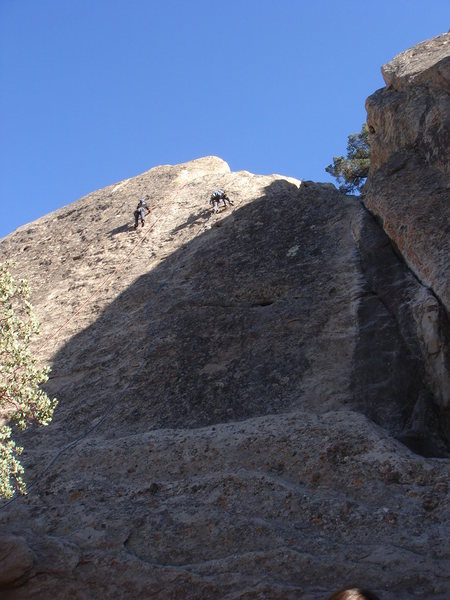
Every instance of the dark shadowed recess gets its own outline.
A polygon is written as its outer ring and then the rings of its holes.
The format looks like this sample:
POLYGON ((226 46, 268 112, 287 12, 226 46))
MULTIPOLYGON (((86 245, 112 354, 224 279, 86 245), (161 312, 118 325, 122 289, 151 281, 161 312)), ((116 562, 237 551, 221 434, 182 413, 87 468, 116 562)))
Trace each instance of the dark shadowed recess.
MULTIPOLYGON (((450 411, 438 406, 427 383, 427 378, 411 301, 420 285, 374 217, 369 212, 365 212, 359 243, 361 269, 365 279, 365 289, 358 308, 359 333, 354 359, 353 389, 356 406, 374 421, 384 427, 415 452, 421 455, 443 457, 448 456, 450 449, 450 411)), ((449 338, 449 323, 443 308, 440 312, 440 329, 448 344, 449 338)))

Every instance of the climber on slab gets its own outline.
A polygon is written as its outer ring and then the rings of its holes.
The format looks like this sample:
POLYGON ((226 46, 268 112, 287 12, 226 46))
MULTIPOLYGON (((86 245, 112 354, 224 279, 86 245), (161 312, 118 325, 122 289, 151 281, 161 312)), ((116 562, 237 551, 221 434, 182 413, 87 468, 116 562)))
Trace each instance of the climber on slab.
POLYGON ((212 206, 214 213, 217 213, 221 202, 223 203, 223 207, 226 208, 227 201, 231 206, 233 203, 222 189, 217 189, 211 196, 210 201, 210 205, 212 206))
POLYGON ((142 228, 145 223, 145 217, 150 213, 150 209, 148 207, 145 199, 141 198, 134 213, 134 229, 137 229, 140 219, 141 223, 142 228))

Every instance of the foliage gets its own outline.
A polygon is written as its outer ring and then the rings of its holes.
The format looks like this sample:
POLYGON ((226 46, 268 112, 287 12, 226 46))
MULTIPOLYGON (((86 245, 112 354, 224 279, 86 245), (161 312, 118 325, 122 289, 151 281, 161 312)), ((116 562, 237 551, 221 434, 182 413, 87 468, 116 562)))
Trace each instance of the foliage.
POLYGON ((361 191, 365 183, 369 171, 370 163, 370 155, 369 132, 366 122, 364 123, 360 132, 348 136, 347 151, 347 157, 341 156, 333 157, 333 164, 328 166, 325 170, 337 179, 338 183, 341 184, 339 188, 341 192, 348 194, 361 191))
MULTIPOLYGON (((0 414, 3 422, 14 422, 21 431, 32 421, 45 426, 51 421, 57 402, 50 399, 39 386, 47 381, 50 369, 48 367, 40 368, 36 357, 32 355, 29 346, 32 337, 39 332, 39 325, 34 316, 32 307, 29 301, 30 291, 28 282, 24 280, 16 282, 9 269, 11 265, 0 263, 0 414)), ((22 477, 24 470, 18 458, 22 451, 11 437, 12 431, 10 425, 0 424, 0 497, 10 498, 16 490, 25 495, 26 487, 22 477)))

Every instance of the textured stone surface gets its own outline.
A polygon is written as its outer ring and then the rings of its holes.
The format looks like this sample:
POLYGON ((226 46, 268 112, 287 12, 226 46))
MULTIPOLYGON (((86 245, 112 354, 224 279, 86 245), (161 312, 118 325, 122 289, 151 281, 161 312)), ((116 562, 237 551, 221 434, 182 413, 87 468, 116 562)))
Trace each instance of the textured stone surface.
POLYGON ((406 598, 419 591, 423 597, 444 599, 448 590, 446 534, 448 466, 441 461, 417 457, 354 411, 337 411, 315 416, 309 412, 260 418, 194 430, 162 430, 107 440, 89 438, 68 454, 38 493, 16 506, 16 520, 32 515, 36 537, 51 529, 53 538, 69 538, 83 555, 74 568, 68 561, 66 574, 55 574, 38 565, 28 585, 3 594, 4 599, 91 597, 222 598, 326 598, 329 591, 341 585, 355 584, 370 586, 387 599, 406 598))
POLYGON ((182 165, 160 167, 95 193, 20 229, 0 242, 1 257, 16 258, 16 271, 31 280, 35 310, 43 325, 37 349, 54 367, 48 389, 60 402, 51 426, 26 432, 23 438, 28 479, 38 478, 30 493, 0 512, 0 523, 6 532, 22 536, 35 557, 29 579, 20 586, 2 591, 4 599, 121 597, 190 598, 325 598, 332 590, 349 585, 372 587, 388 600, 419 590, 425 598, 445 599, 448 582, 445 566, 448 459, 448 440, 442 426, 447 414, 436 405, 429 364, 440 338, 426 318, 437 299, 408 270, 375 220, 357 199, 343 197, 332 186, 280 177, 231 172, 224 161, 211 157, 182 165), (235 205, 212 217, 207 204, 212 189, 226 188, 235 205), (148 195, 152 211, 144 228, 132 230, 132 209, 141 195, 148 195), (423 455, 414 454, 395 437, 423 455))
POLYGON ((34 559, 32 552, 24 538, 8 534, 0 536, 0 589, 14 586, 22 584, 29 576, 32 570, 34 559))
POLYGON ((394 59, 382 67, 382 74, 387 86, 397 89, 401 89, 408 86, 412 83, 417 84, 423 82, 427 85, 431 84, 440 88, 445 87, 449 85, 448 73, 442 67, 442 61, 448 63, 450 38, 449 33, 446 33, 420 43, 396 56, 394 59))
POLYGON ((388 87, 379 90, 367 100, 368 125, 371 131, 371 168, 364 203, 381 221, 385 230, 396 245, 404 258, 421 282, 432 289, 448 313, 450 306, 450 224, 450 35, 443 34, 401 54, 382 69, 388 87))
POLYGON ((433 296, 425 302, 416 317, 428 358, 425 362, 429 384, 434 393, 435 400, 440 406, 448 407, 450 403, 450 365, 448 312, 450 307, 450 171, 450 34, 443 34, 402 53, 382 69, 387 87, 378 91, 367 100, 368 123, 371 134, 371 169, 363 202, 379 220, 386 232, 421 283, 431 289, 433 296))

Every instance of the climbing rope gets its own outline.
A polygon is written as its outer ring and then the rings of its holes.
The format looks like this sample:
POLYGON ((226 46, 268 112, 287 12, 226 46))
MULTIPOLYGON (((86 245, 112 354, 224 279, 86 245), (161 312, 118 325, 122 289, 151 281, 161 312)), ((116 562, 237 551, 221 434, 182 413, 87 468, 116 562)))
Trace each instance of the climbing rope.
MULTIPOLYGON (((115 400, 97 422, 77 438, 62 448, 40 472, 36 477, 32 483, 27 486, 28 491, 40 482, 48 471, 57 461, 61 456, 74 447, 100 426, 113 411, 134 383, 146 365, 159 338, 159 334, 152 321, 150 311, 149 304, 146 303, 145 308, 147 317, 153 336, 152 340, 142 361, 138 368, 134 373, 128 383, 115 400)), ((160 284, 155 291, 155 295, 159 293, 171 280, 180 267, 179 266, 172 269, 167 277, 160 284)), ((211 212, 203 225, 192 239, 192 241, 201 233, 205 230, 208 223, 211 217, 211 212)), ((0 511, 17 500, 22 495, 17 495, 0 506, 0 511)), ((151 227, 153 227, 161 218, 160 216, 151 227)), ((117 266, 113 272, 117 271, 117 266)), ((124 262, 123 260, 118 266, 124 262)), ((149 229, 147 236, 151 228, 149 229)), ((70 321, 70 318, 66 323, 70 321)))

